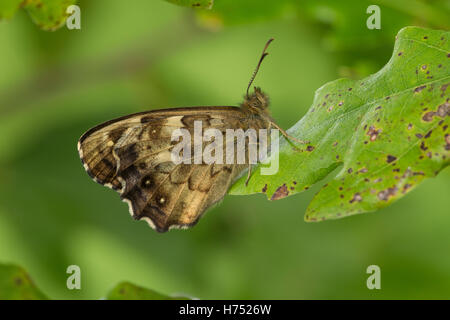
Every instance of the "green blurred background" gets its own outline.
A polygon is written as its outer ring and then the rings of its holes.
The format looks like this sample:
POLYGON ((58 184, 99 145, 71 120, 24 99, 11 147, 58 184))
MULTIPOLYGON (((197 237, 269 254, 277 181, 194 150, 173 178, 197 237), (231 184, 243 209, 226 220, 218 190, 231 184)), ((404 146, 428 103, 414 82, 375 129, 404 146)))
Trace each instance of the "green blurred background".
POLYGON ((307 299, 450 298, 450 169, 445 169, 437 178, 427 180, 409 195, 382 211, 313 225, 302 222, 305 209, 320 184, 304 193, 271 203, 263 195, 226 197, 222 203, 209 211, 193 229, 159 234, 149 228, 146 223, 133 221, 116 193, 91 181, 81 165, 76 147, 79 136, 94 125, 128 113, 175 106, 206 105, 237 105, 241 101, 250 76, 267 39, 274 37, 275 41, 256 81, 271 96, 273 116, 283 128, 288 128, 301 118, 312 102, 314 91, 325 83, 340 77, 361 78, 376 71, 387 62, 392 52, 395 35, 402 26, 414 25, 449 30, 450 5, 448 1, 297 1, 217 0, 212 12, 180 7, 163 1, 79 1, 83 29, 69 31, 65 27, 55 32, 40 31, 22 10, 11 20, 0 24, 0 262, 20 264, 27 269, 39 287, 51 298, 70 299, 98 299, 120 281, 126 280, 168 294, 181 293, 205 299, 307 299), (72 264, 80 265, 82 274, 82 291, 66 289, 66 267, 72 264), (381 6, 381 30, 368 30, 366 9, 371 3, 381 6), (368 290, 366 268, 373 264, 381 266, 381 290, 368 290))

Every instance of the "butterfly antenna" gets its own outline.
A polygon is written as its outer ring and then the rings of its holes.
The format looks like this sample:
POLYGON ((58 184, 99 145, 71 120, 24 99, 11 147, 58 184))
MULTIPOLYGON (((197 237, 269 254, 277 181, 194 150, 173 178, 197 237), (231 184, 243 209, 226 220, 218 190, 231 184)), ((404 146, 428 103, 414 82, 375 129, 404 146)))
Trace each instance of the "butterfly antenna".
POLYGON ((275 39, 273 38, 272 38, 268 40, 264 48, 260 59, 254 72, 253 73, 247 88, 246 95, 248 99, 249 96, 249 90, 257 74, 261 64, 264 59, 268 54, 266 51, 271 42, 275 39))

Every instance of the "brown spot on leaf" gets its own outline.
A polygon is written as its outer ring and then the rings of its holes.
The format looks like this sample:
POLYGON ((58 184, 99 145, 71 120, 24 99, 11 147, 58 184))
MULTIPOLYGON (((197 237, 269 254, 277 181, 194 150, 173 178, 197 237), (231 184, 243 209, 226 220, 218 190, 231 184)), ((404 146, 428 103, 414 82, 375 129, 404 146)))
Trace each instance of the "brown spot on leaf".
POLYGON ((420 144, 420 148, 424 151, 425 151, 429 148, 427 147, 426 147, 424 142, 422 140, 421 146, 420 144))
POLYGON ((381 200, 388 201, 389 198, 395 196, 396 193, 398 189, 396 186, 394 186, 385 190, 380 191, 377 196, 381 200))
POLYGON ((387 158, 387 163, 390 163, 396 160, 397 159, 396 157, 392 155, 388 155, 387 158))
POLYGON ((378 131, 374 126, 370 126, 369 129, 366 134, 367 135, 370 137, 370 141, 375 141, 377 138, 381 130, 382 129, 378 129, 378 131))
POLYGON ((14 283, 18 286, 21 286, 23 283, 22 279, 19 277, 18 277, 14 279, 14 283))
POLYGON ((426 89, 426 85, 422 85, 422 86, 417 87, 414 89, 414 93, 415 91, 416 93, 422 91, 425 87, 426 89))
POLYGON ((361 197, 360 193, 355 193, 353 197, 349 202, 349 203, 358 202, 362 201, 362 197, 361 197))
POLYGON ((266 183, 262 189, 262 193, 265 193, 267 190, 267 185, 266 183))
POLYGON ((286 184, 281 185, 283 186, 278 187, 274 194, 272 196, 270 200, 278 200, 283 198, 287 196, 288 196, 289 192, 287 188, 286 184))
POLYGON ((422 120, 428 122, 432 121, 434 116, 444 117, 448 115, 450 112, 450 103, 446 102, 446 103, 439 105, 437 110, 436 112, 432 111, 430 111, 423 115, 422 120))
POLYGON ((436 113, 439 117, 444 117, 448 115, 449 115, 450 111, 450 103, 446 102, 446 103, 439 105, 439 106, 436 113))
POLYGON ((412 185, 407 183, 407 185, 406 183, 403 187, 403 189, 402 193, 404 193, 409 189, 413 186, 412 185))
POLYGON ((436 113, 432 111, 428 111, 430 112, 425 113, 422 118, 422 120, 428 122, 432 121, 433 117, 435 114, 436 113))
POLYGON ((314 146, 310 145, 308 146, 307 146, 306 150, 310 152, 314 150, 314 146))

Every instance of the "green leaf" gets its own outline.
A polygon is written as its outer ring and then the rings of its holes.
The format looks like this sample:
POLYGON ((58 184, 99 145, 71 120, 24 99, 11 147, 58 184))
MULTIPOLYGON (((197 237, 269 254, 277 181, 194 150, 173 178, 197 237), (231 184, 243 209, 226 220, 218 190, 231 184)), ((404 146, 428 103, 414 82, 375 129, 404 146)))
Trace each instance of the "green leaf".
POLYGON ((127 282, 121 282, 116 287, 111 290, 107 296, 106 300, 190 300, 186 297, 173 297, 158 293, 152 290, 137 286, 131 283, 127 282))
POLYGON ((22 268, 18 266, 14 265, 10 265, 0 264, 0 300, 31 300, 48 299, 34 284, 27 272, 22 268))
POLYGON ((260 175, 260 170, 256 167, 247 188, 243 176, 231 189, 229 194, 247 194, 265 192, 270 200, 277 200, 304 191, 340 166, 338 174, 317 193, 307 209, 305 220, 310 221, 330 219, 377 210, 390 204, 412 190, 425 179, 436 175, 450 163, 450 136, 448 132, 450 107, 449 98, 450 86, 450 45, 449 32, 407 26, 398 33, 393 55, 389 61, 379 72, 359 81, 341 79, 328 83, 316 91, 313 103, 306 115, 289 130, 289 134, 311 144, 295 146, 283 139, 280 143, 278 174, 270 176, 260 175))
POLYGON ((38 25, 42 30, 53 31, 63 26, 68 15, 66 12, 67 7, 76 3, 76 0, 28 0, 24 1, 20 0, 3 0, 0 4, 0 19, 10 19, 15 13, 19 7, 23 7, 29 14, 34 23, 38 25))
POLYGON ((196 8, 211 9, 213 5, 214 1, 215 0, 165 0, 167 1, 174 4, 182 6, 186 6, 196 8))

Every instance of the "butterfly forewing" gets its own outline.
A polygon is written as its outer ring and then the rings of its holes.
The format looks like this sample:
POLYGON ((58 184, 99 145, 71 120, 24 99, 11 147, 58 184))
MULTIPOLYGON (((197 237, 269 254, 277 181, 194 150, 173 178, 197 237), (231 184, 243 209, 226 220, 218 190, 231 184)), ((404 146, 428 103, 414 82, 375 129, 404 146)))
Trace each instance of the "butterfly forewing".
MULTIPOLYGON (((129 204, 130 212, 135 219, 144 219, 156 230, 163 232, 172 227, 188 227, 194 225, 207 208, 221 200, 234 180, 247 166, 243 164, 221 164, 217 163, 207 164, 175 164, 170 157, 174 144, 171 140, 173 129, 187 129, 194 137, 194 121, 201 121, 203 129, 213 128, 225 133, 226 129, 236 129, 250 127, 263 127, 263 123, 249 121, 248 117, 239 107, 191 107, 145 112, 124 117, 104 123, 88 131, 79 141, 79 153, 86 170, 95 181, 118 191, 122 199, 129 204)), ((223 142, 224 153, 227 145, 223 142)))

